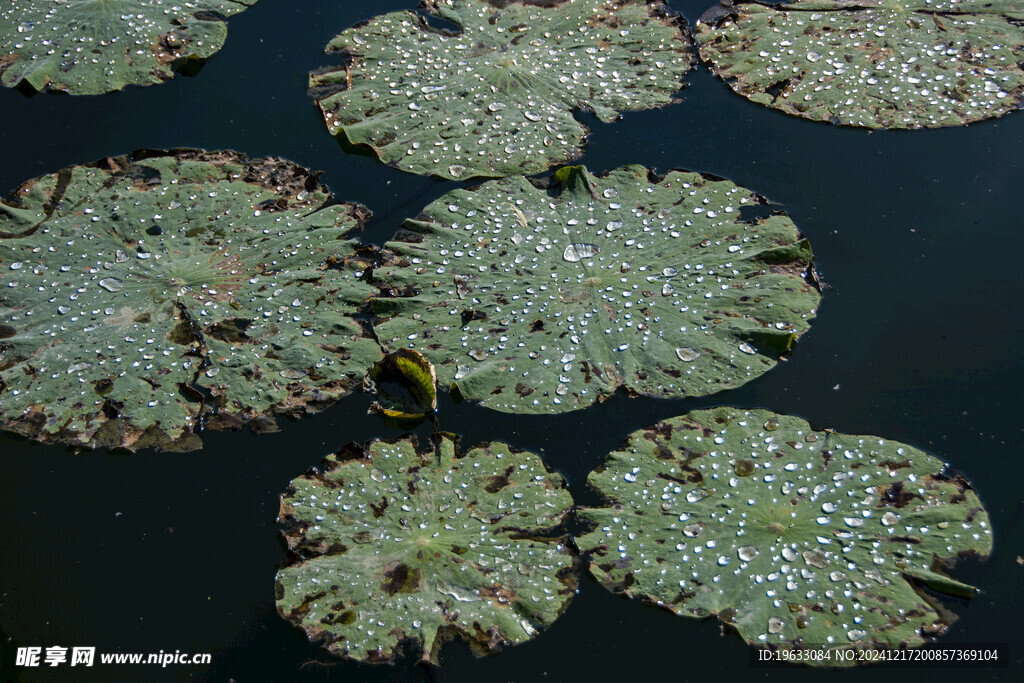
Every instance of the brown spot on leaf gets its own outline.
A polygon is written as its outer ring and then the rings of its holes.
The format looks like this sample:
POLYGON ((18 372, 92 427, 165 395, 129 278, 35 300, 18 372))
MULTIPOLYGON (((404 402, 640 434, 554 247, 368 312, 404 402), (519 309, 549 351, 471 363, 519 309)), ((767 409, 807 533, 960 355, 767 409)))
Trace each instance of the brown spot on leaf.
POLYGON ((889 470, 895 470, 912 467, 909 460, 904 460, 900 462, 895 462, 891 460, 887 460, 883 462, 878 466, 885 468, 889 470))
POLYGON ((502 474, 491 476, 487 478, 488 483, 485 485, 484 490, 491 494, 496 493, 510 484, 509 476, 515 469, 510 465, 502 474))
POLYGON ((356 613, 352 610, 345 610, 339 613, 333 612, 322 619, 322 623, 330 625, 337 624, 349 625, 356 621, 356 613))
POLYGON ((487 316, 485 312, 473 309, 464 309, 461 313, 462 326, 466 326, 471 322, 475 320, 486 320, 487 316))
POLYGON ((252 341, 244 331, 252 324, 251 320, 236 317, 217 322, 206 329, 206 334, 214 338, 227 343, 238 345, 252 341))
POLYGON ((735 473, 739 476, 749 476, 754 472, 755 466, 754 462, 748 459, 740 458, 734 461, 733 466, 735 473))
POLYGON ((889 486, 883 486, 879 496, 879 500, 878 507, 884 507, 889 506, 897 508, 902 508, 909 504, 913 499, 917 499, 924 500, 921 495, 904 490, 904 482, 897 482, 889 486))
POLYGON ((305 596, 301 603, 292 610, 289 614, 289 618, 295 619, 297 621, 301 621, 302 617, 308 613, 313 603, 322 598, 326 595, 326 592, 319 592, 305 596))
POLYGON ((667 447, 659 441, 655 441, 655 454, 658 459, 669 460, 673 459, 674 455, 672 451, 667 447))
POLYGON ((388 506, 388 501, 383 495, 381 498, 381 502, 379 506, 371 502, 369 505, 373 512, 374 517, 377 518, 383 516, 385 511, 388 506))
POLYGON ((404 563, 397 561, 393 561, 384 566, 383 575, 387 580, 381 584, 381 588, 387 595, 392 596, 398 593, 417 593, 420 589, 419 585, 422 579, 421 572, 418 568, 410 568, 404 563))

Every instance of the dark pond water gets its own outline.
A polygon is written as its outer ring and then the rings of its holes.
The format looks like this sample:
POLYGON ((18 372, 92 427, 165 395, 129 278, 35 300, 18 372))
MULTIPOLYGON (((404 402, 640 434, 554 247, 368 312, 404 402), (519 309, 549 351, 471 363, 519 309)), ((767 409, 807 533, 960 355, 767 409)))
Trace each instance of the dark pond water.
MULTIPOLYGON (((955 574, 985 591, 973 600, 948 602, 959 615, 943 643, 1009 642, 1011 666, 962 672, 978 680, 1019 680, 1023 671, 1024 513, 1019 476, 1024 440, 1021 393, 1024 377, 1022 315, 1024 112, 960 129, 871 133, 799 121, 746 102, 703 69, 696 71, 682 103, 663 110, 628 114, 613 126, 595 123, 583 162, 596 171, 636 162, 663 170, 681 167, 725 176, 780 203, 814 244, 818 269, 829 284, 819 315, 790 361, 743 388, 701 400, 657 401, 617 396, 601 405, 560 417, 517 417, 441 399, 440 424, 470 444, 496 439, 539 452, 582 497, 586 474, 632 430, 699 407, 727 404, 796 414, 821 427, 896 439, 932 451, 970 479, 991 513, 997 546, 989 562, 962 562, 955 574)), ((681 680, 741 677, 790 682, 821 676, 927 682, 940 671, 914 667, 828 674, 797 668, 750 669, 743 642, 721 634, 717 623, 682 618, 614 596, 586 576, 566 615, 533 642, 478 661, 460 644, 443 651, 441 670, 407 664, 384 668, 332 661, 274 612, 273 577, 285 551, 275 523, 279 496, 289 481, 347 442, 399 435, 366 414, 368 399, 357 394, 312 419, 287 423, 275 434, 212 433, 195 454, 73 452, 0 434, 0 680, 517 680, 681 680), (101 651, 191 651, 213 653, 211 667, 14 670, 17 645, 94 645, 101 651)), ((143 148, 190 146, 282 156, 319 170, 338 198, 366 203, 374 213, 364 239, 380 244, 407 218, 453 185, 393 171, 364 156, 346 155, 326 132, 305 87, 307 70, 328 63, 320 50, 337 31, 381 11, 405 6, 401 0, 368 4, 335 0, 263 0, 231 21, 227 45, 196 77, 100 97, 25 96, 0 91, 0 191, 64 166, 143 148)), ((692 23, 711 0, 674 0, 675 5, 692 23)))

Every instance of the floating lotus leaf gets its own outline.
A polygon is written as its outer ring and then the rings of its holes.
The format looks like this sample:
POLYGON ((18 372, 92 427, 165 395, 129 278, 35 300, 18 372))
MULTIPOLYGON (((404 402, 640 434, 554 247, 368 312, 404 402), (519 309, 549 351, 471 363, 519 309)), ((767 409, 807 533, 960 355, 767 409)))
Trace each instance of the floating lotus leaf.
POLYGON ((129 84, 152 85, 168 80, 183 66, 191 68, 218 51, 224 43, 227 33, 225 18, 249 8, 257 0, 193 0, 189 2, 174 2, 170 0, 12 0, 0 12, 0 72, 3 84, 10 87, 26 86, 37 92, 45 87, 74 94, 97 94, 119 90, 129 84))
MULTIPOLYGON (((582 516, 597 526, 579 540, 581 550, 592 553, 591 571, 607 588, 651 601, 683 616, 717 616, 750 643, 771 648, 825 647, 829 650, 915 646, 944 631, 951 617, 921 590, 921 585, 960 596, 975 591, 940 572, 943 563, 963 555, 987 555, 993 546, 988 516, 967 481, 944 473, 943 462, 909 446, 871 436, 854 436, 814 430, 804 420, 763 411, 722 408, 691 413, 634 433, 587 481, 608 498, 608 507, 581 509, 582 516)), ((842 665, 840 659, 808 663, 842 665)))
POLYGON ((401 348, 385 356, 371 367, 364 380, 364 389, 378 397, 378 401, 371 405, 371 409, 387 418, 397 420, 421 420, 436 410, 436 374, 432 364, 417 350, 401 348))
POLYGON ((559 616, 575 593, 579 563, 568 539, 555 537, 554 530, 562 523, 573 503, 560 475, 548 472, 539 457, 496 442, 458 455, 451 440, 439 437, 435 453, 419 453, 412 439, 390 443, 374 441, 362 449, 353 446, 327 459, 324 466, 295 480, 282 500, 280 518, 288 527, 289 560, 277 575, 278 612, 321 641, 331 653, 359 660, 391 661, 401 641, 413 641, 421 650, 423 659, 436 662, 440 644, 454 637, 465 637, 481 654, 530 639, 559 616))
POLYGON ((694 59, 687 51, 691 44, 680 28, 686 23, 662 3, 639 0, 561 0, 521 2, 510 0, 423 0, 422 10, 458 26, 458 33, 432 26, 426 16, 408 11, 388 13, 340 33, 326 49, 346 56, 346 65, 313 72, 310 77, 311 93, 317 98, 332 136, 342 134, 351 144, 368 146, 385 162, 408 172, 451 178, 532 174, 579 156, 587 131, 572 115, 573 109, 589 109, 605 123, 619 118, 619 111, 653 108, 671 103, 694 59))
POLYGON ((452 191, 427 207, 388 247, 398 255, 393 263, 377 270, 378 285, 397 298, 377 298, 372 305, 386 320, 375 327, 380 341, 388 348, 415 347, 435 364, 439 379, 464 396, 506 412, 557 413, 584 407, 624 387, 631 392, 662 397, 699 396, 742 384, 770 369, 807 328, 821 297, 811 282, 811 250, 788 217, 778 214, 747 222, 742 211, 765 200, 730 182, 679 170, 658 179, 642 166, 627 166, 597 178, 579 166, 559 170, 548 189, 518 177, 492 181, 473 189, 452 191))
POLYGON ((916 128, 960 125, 1017 110, 1024 95, 1024 74, 1018 65, 1024 44, 1024 5, 1018 0, 804 0, 776 7, 742 0, 709 11, 695 27, 702 57, 737 92, 751 100, 804 118, 872 128, 916 128))
POLYGON ((248 160, 240 154, 177 150, 170 152, 143 152, 67 169, 24 183, 0 208, 0 334, 0 425, 40 440, 134 448, 152 442, 187 442, 202 426, 235 427, 244 422, 266 423, 272 413, 300 414, 318 409, 347 394, 381 353, 350 315, 370 292, 354 275, 360 265, 352 242, 341 237, 363 217, 361 206, 327 203, 330 196, 310 172, 280 159, 248 160))

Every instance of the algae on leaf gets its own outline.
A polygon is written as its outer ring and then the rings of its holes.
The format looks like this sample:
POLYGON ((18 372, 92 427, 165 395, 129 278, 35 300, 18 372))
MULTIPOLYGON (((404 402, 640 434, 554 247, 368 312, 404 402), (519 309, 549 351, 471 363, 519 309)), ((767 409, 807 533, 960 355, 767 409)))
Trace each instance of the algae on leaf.
POLYGON ((357 276, 365 264, 345 235, 367 215, 361 206, 329 203, 330 195, 311 172, 279 158, 249 159, 233 152, 175 151, 145 151, 66 169, 24 183, 0 208, 0 339, 0 426, 40 440, 135 448, 150 444, 180 447, 195 446, 194 434, 204 427, 273 426, 272 414, 302 414, 320 409, 352 391, 381 351, 351 316, 371 291, 357 276))
POLYGON ((373 272, 382 296, 372 301, 374 311, 384 319, 374 327, 385 348, 415 347, 434 363, 439 379, 464 397, 505 412, 554 413, 585 407, 623 387, 628 391, 659 397, 699 396, 738 386, 769 370, 807 328, 821 297, 813 282, 810 247, 787 216, 778 213, 756 220, 744 220, 745 210, 765 201, 730 182, 679 170, 657 178, 643 166, 627 166, 597 177, 580 167, 562 168, 549 187, 537 187, 521 176, 492 181, 471 189, 453 191, 429 205, 419 219, 407 221, 397 240, 387 244, 395 258, 373 272))
MULTIPOLYGON (((853 436, 812 429, 805 420, 764 411, 720 408, 693 412, 634 433, 587 479, 608 501, 604 507, 581 509, 580 515, 595 526, 578 540, 580 549, 591 556, 590 572, 609 589, 648 600, 679 614, 702 617, 714 615, 752 644, 773 648, 825 647, 830 649, 893 648, 918 645, 945 631, 951 617, 920 589, 924 586, 949 594, 968 596, 975 590, 941 573, 941 567, 963 555, 987 556, 993 544, 988 515, 966 480, 946 473, 943 462, 912 447, 871 436, 853 436)), ((857 662, 835 658, 807 663, 837 666, 857 662)))
POLYGON ((226 17, 245 10, 258 0, 196 0, 184 3, 167 0, 11 0, 6 9, 0 9, 0 73, 4 85, 39 91, 45 87, 74 94, 97 94, 119 90, 129 84, 150 85, 166 81, 184 66, 192 68, 221 49, 227 34, 226 17))
POLYGON ((435 453, 419 453, 412 437, 392 443, 374 440, 362 448, 353 445, 328 458, 322 467, 294 480, 281 501, 280 520, 285 524, 290 556, 277 576, 277 607, 282 616, 297 624, 334 654, 367 661, 392 661, 403 641, 413 641, 424 659, 436 662, 441 643, 455 637, 467 638, 478 654, 531 639, 563 612, 576 591, 579 561, 567 537, 556 535, 573 503, 560 475, 547 471, 539 457, 496 442, 459 454, 451 440, 438 436, 435 453))
POLYGON ((352 144, 369 146, 384 162, 409 172, 451 179, 532 174, 580 156, 587 130, 572 114, 575 109, 591 110, 604 123, 617 119, 620 111, 659 107, 671 103, 693 61, 683 19, 658 0, 554 0, 542 3, 511 0, 425 0, 420 8, 428 15, 405 11, 388 13, 342 32, 329 43, 327 51, 345 56, 345 66, 325 68, 310 74, 310 91, 317 99, 332 135, 342 135, 352 144), (427 17, 431 16, 453 23, 459 32, 435 27, 427 17))
POLYGON ((797 116, 853 126, 907 129, 961 125, 1018 110, 1024 93, 1024 74, 1019 65, 1024 42, 1024 3, 1017 0, 802 0, 779 6, 739 0, 711 10, 694 27, 702 58, 737 92, 752 100, 797 116))

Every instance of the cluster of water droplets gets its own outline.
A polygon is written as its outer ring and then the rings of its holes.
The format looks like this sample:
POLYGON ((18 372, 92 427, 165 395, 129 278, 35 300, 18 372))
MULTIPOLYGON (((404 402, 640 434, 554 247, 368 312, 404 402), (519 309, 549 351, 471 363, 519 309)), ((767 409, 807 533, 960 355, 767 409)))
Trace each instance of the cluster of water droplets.
POLYGON ((489 373, 485 390, 503 389, 481 398, 498 410, 552 412, 581 407, 624 384, 647 394, 667 396, 700 395, 741 383, 766 371, 776 360, 770 351, 762 352, 745 335, 749 329, 789 334, 805 331, 819 298, 798 275, 772 273, 754 258, 761 252, 796 238, 795 227, 784 217, 767 225, 743 221, 739 210, 753 201, 752 194, 726 181, 711 181, 693 173, 673 173, 657 183, 628 166, 599 179, 587 174, 594 193, 565 191, 556 199, 522 179, 497 180, 470 192, 454 191, 426 209, 433 222, 422 243, 390 245, 407 255, 406 268, 378 271, 384 281, 410 282, 430 304, 378 326, 378 334, 389 346, 408 345, 430 357, 440 372, 457 381, 478 373, 489 373), (774 305, 781 292, 798 298, 774 305))
POLYGON ((128 3, 99 0, 84 2, 13 2, 0 11, 0 56, 6 54, 16 58, 3 75, 4 84, 14 85, 24 77, 38 89, 49 80, 57 88, 78 94, 95 94, 119 89, 130 83, 144 85, 161 82, 172 75, 170 64, 187 50, 190 55, 206 58, 223 45, 226 32, 222 21, 196 20, 194 14, 210 9, 222 15, 235 14, 254 2, 183 2, 171 0, 144 0, 126 12, 128 3))
POLYGON ((939 628, 943 620, 909 586, 906 576, 929 576, 935 557, 953 557, 970 549, 988 550, 992 532, 976 498, 964 500, 956 486, 935 480, 944 463, 915 449, 872 437, 855 437, 811 430, 806 422, 761 411, 727 411, 720 409, 677 419, 631 436, 629 449, 611 454, 604 471, 592 474, 590 481, 622 506, 583 512, 600 526, 580 541, 581 549, 603 544, 609 549, 595 563, 616 563, 615 581, 631 573, 631 593, 645 596, 676 611, 700 614, 733 612, 728 618, 750 642, 784 644, 798 641, 846 647, 865 639, 883 642, 920 641, 923 629, 939 628), (671 450, 676 457, 667 459, 656 443, 671 450))
POLYGON ((727 78, 735 76, 734 89, 785 110, 825 121, 835 116, 844 124, 872 127, 916 128, 956 125, 1013 111, 1024 79, 1016 55, 1024 44, 1024 31, 997 11, 972 3, 944 3, 924 0, 905 7, 827 11, 778 11, 760 7, 714 29, 704 27, 703 50, 727 78), (936 15, 946 5, 966 14, 936 15), (763 94, 774 86, 782 89, 778 94, 763 94), (744 66, 730 73, 736 59, 744 66), (751 69, 751 56, 758 60, 751 69))
POLYGON ((455 178, 539 172, 552 163, 578 156, 586 129, 573 118, 572 110, 587 105, 603 120, 614 120, 619 110, 641 109, 669 103, 691 61, 677 26, 652 18, 645 3, 628 3, 616 8, 591 0, 574 0, 548 8, 516 3, 501 9, 480 0, 450 0, 438 3, 438 12, 464 29, 452 36, 429 28, 421 17, 409 12, 389 13, 340 34, 328 47, 360 55, 347 67, 310 76, 314 85, 346 85, 344 90, 319 100, 332 135, 344 130, 351 141, 371 143, 387 162, 413 172, 455 178))
MULTIPOLYGON (((317 308, 332 305, 323 295, 360 300, 368 288, 353 286, 354 272, 322 269, 327 256, 346 256, 335 227, 310 228, 307 215, 324 197, 292 196, 290 211, 265 212, 258 207, 274 193, 261 185, 242 182, 238 170, 219 180, 226 172, 211 166, 209 182, 184 181, 170 174, 144 183, 129 175, 118 178, 96 168, 78 168, 55 211, 27 237, 2 241, 0 255, 6 289, 0 322, 10 333, 4 343, 4 420, 26 418, 37 409, 45 412, 50 425, 87 442, 111 406, 141 428, 158 423, 173 438, 192 426, 201 400, 182 396, 182 385, 217 391, 229 400, 228 410, 263 412, 285 399, 287 384, 313 373, 330 380, 345 372, 344 352, 324 352, 324 344, 346 344, 357 332, 315 313, 317 308)), ((325 223, 356 224, 343 206, 324 208, 334 217, 325 223)), ((55 175, 34 182, 56 193, 55 175)))
POLYGON ((563 542, 514 538, 509 528, 532 529, 538 533, 559 523, 572 503, 559 475, 548 472, 539 457, 530 453, 512 453, 502 443, 471 451, 461 458, 451 458, 452 443, 443 442, 437 454, 418 455, 410 440, 390 444, 378 442, 368 445, 365 459, 348 461, 321 474, 294 480, 295 494, 282 499, 292 517, 304 524, 298 541, 327 551, 280 571, 278 581, 286 591, 278 604, 285 615, 302 603, 308 608, 299 618, 311 633, 325 628, 350 657, 365 658, 370 653, 389 654, 401 633, 420 640, 428 653, 439 627, 455 626, 473 634, 475 622, 485 629, 495 626, 507 642, 523 642, 556 618, 574 593, 560 577, 574 566, 570 549, 563 542))

